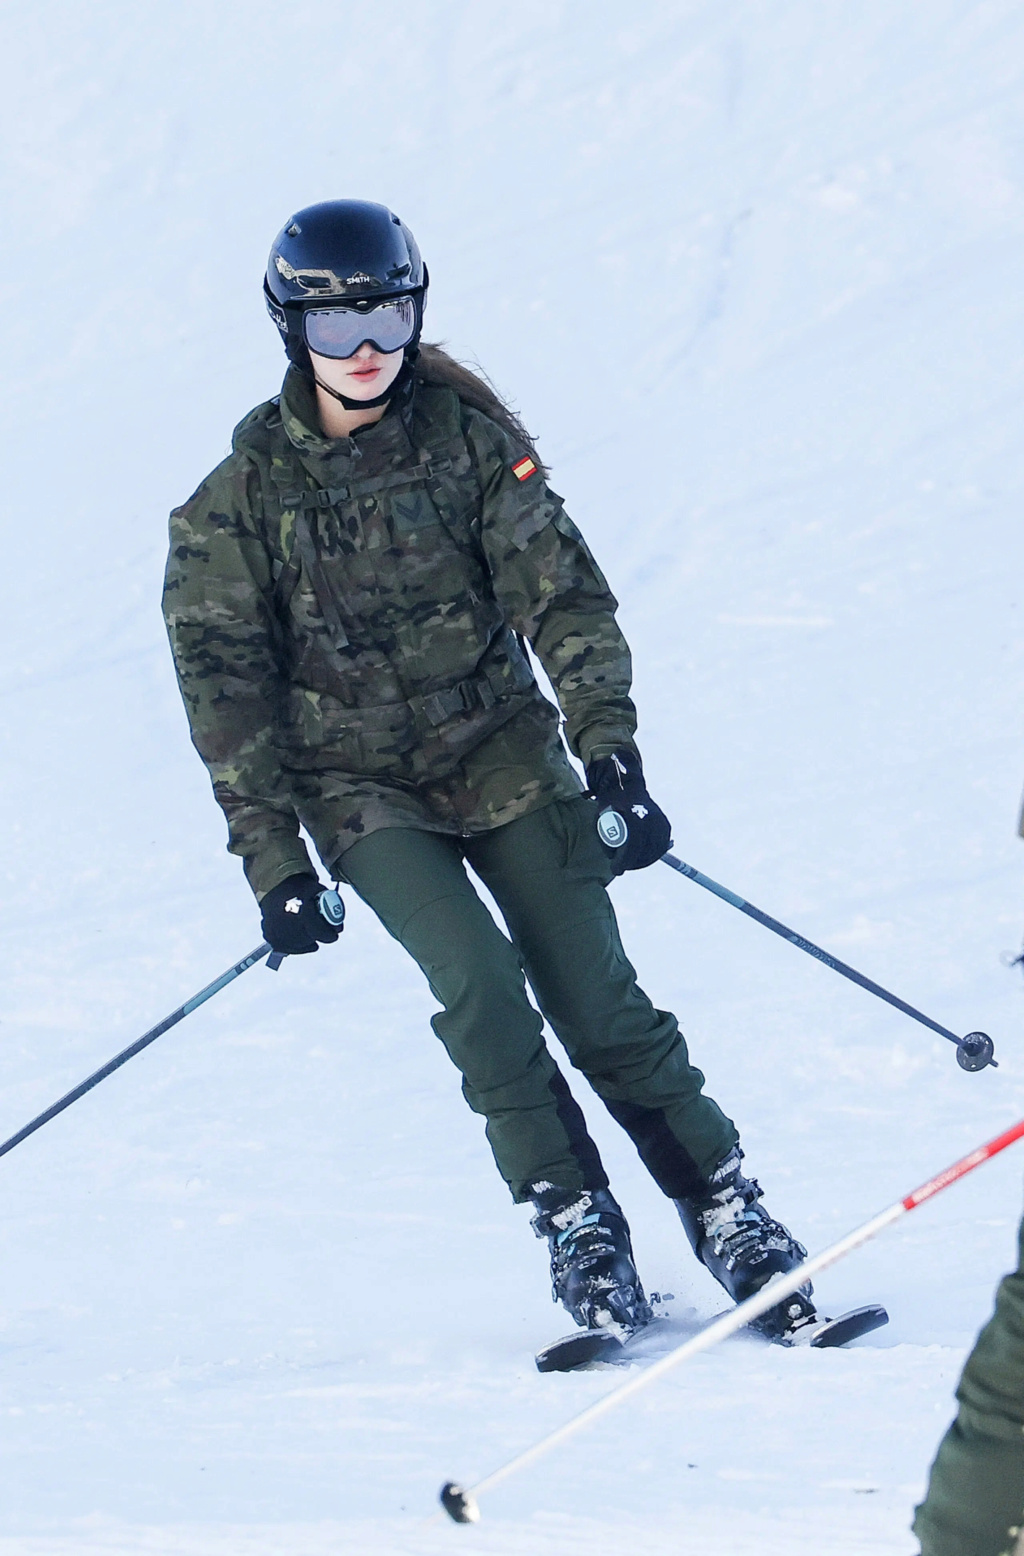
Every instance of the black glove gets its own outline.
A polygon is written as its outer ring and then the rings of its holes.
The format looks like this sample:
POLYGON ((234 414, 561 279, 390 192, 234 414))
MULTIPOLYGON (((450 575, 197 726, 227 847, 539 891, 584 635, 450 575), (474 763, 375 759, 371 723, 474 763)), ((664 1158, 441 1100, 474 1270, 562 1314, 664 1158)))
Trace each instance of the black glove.
POLYGON ((275 952, 292 955, 317 952, 319 943, 333 943, 339 938, 340 928, 327 921, 320 911, 319 900, 324 888, 315 876, 297 873, 274 887, 261 899, 262 933, 275 952))
POLYGON ((595 759, 585 768, 590 792, 597 803, 599 814, 611 809, 621 817, 626 827, 626 837, 616 847, 616 829, 614 823, 599 825, 599 834, 612 860, 616 874, 647 867, 658 860, 672 844, 670 823, 664 813, 649 796, 644 779, 640 759, 630 751, 595 759))

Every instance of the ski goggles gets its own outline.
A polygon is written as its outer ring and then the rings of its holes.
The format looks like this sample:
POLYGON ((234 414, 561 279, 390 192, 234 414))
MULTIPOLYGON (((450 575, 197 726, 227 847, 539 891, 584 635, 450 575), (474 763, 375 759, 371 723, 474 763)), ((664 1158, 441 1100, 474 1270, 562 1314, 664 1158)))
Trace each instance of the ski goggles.
POLYGON ((417 329, 417 309, 412 297, 404 296, 383 301, 368 310, 341 306, 304 310, 302 316, 303 336, 308 349, 314 354, 333 359, 348 359, 365 343, 386 354, 395 352, 410 344, 417 329))

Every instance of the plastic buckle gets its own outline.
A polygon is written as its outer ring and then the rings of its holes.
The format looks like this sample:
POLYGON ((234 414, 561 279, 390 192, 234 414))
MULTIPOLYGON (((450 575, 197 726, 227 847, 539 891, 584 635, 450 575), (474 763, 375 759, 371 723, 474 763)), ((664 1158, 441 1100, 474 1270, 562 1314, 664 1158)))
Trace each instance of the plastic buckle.
POLYGON ((435 693, 424 697, 422 704, 423 712, 432 726, 437 727, 446 721, 454 710, 448 707, 444 694, 435 693))

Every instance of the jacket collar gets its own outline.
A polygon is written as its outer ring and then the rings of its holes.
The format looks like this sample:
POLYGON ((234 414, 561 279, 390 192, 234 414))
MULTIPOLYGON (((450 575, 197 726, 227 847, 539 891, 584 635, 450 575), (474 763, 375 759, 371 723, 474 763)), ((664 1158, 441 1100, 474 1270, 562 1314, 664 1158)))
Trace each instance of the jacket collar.
MULTIPOLYGON (((395 406, 389 406, 382 419, 359 430, 355 436, 344 438, 328 438, 321 432, 314 385, 292 365, 286 373, 279 402, 282 425, 290 442, 301 455, 321 459, 358 459, 367 454, 381 455, 408 446, 408 437, 403 415, 394 413, 395 406)), ((399 398, 402 410, 407 396, 400 393, 399 398)))

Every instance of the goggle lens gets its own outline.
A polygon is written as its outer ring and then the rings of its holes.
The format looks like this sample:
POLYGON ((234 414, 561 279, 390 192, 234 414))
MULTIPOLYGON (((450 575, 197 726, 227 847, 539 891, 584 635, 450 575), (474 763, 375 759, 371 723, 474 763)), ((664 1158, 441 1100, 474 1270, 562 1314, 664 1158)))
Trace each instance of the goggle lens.
POLYGON ((412 297, 403 297, 385 301, 366 311, 337 306, 329 308, 306 310, 303 314, 303 331, 306 345, 313 354, 335 359, 348 359, 366 342, 382 353, 392 353, 407 346, 414 337, 416 326, 416 308, 412 297))

